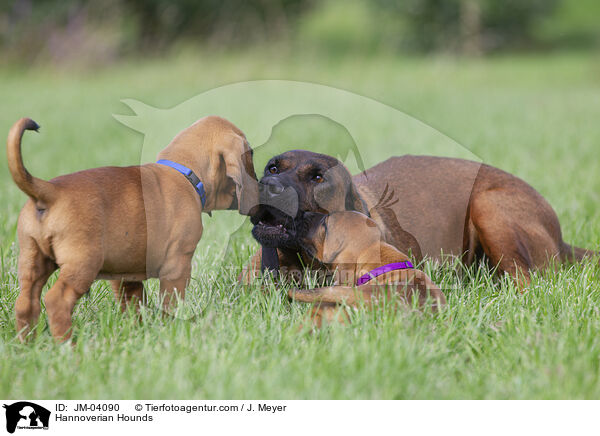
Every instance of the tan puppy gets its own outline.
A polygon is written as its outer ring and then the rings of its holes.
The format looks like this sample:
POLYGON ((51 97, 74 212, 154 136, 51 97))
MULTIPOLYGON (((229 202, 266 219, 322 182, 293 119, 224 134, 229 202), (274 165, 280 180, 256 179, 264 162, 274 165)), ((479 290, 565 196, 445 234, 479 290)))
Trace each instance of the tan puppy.
POLYGON ((21 119, 10 129, 7 145, 9 170, 17 186, 30 197, 21 212, 18 221, 20 294, 15 305, 17 329, 22 340, 36 322, 40 313, 40 299, 43 286, 54 271, 60 267, 60 276, 44 298, 51 332, 56 339, 68 339, 71 334, 71 313, 78 299, 88 291, 95 279, 110 279, 117 299, 121 299, 122 309, 128 304, 145 300, 142 280, 158 276, 166 307, 170 306, 178 297, 183 297, 190 277, 192 256, 203 231, 201 213, 219 209, 236 209, 247 214, 257 195, 251 150, 243 133, 231 123, 219 117, 210 116, 200 120, 177 135, 158 157, 184 166, 191 170, 204 185, 204 205, 198 191, 185 175, 167 165, 152 163, 140 166, 95 168, 62 176, 46 181, 31 176, 22 163, 21 140, 24 130, 36 130, 40 127, 30 119, 21 119))
POLYGON ((417 298, 421 307, 431 298, 433 310, 446 304, 446 297, 424 272, 413 268, 408 257, 383 240, 381 232, 374 220, 358 212, 346 211, 327 215, 316 213, 308 213, 304 216, 310 223, 307 233, 301 239, 302 249, 329 271, 335 271, 338 285, 329 287, 306 290, 290 290, 288 294, 293 300, 318 304, 312 309, 311 316, 314 323, 320 328, 324 320, 328 322, 336 321, 346 322, 346 313, 339 308, 342 303, 355 308, 362 300, 369 308, 378 298, 391 297, 393 292, 400 296, 402 301, 410 303, 413 297, 417 298))

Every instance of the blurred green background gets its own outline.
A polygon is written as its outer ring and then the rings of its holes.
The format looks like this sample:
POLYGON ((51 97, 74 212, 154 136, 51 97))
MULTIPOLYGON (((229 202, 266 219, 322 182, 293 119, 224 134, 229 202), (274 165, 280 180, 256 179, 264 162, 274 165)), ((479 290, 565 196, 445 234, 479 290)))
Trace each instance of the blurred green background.
POLYGON ((0 4, 0 48, 3 63, 49 62, 63 64, 95 65, 109 63, 128 56, 155 56, 187 46, 207 46, 217 49, 246 47, 259 44, 275 44, 279 51, 311 50, 334 55, 365 53, 444 53, 477 56, 509 51, 524 51, 585 50, 597 47, 600 40, 600 2, 593 0, 371 0, 249 0, 96 0, 3 0, 0 4))

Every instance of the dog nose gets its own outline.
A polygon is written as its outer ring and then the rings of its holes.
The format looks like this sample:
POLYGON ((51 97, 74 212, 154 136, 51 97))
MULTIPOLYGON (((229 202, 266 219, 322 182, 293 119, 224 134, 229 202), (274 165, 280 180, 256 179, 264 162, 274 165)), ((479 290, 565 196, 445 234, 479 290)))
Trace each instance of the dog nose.
POLYGON ((261 195, 267 198, 275 197, 281 194, 285 189, 283 185, 279 181, 275 179, 267 179, 261 181, 259 185, 259 191, 261 195))
POLYGON ((267 176, 262 178, 259 184, 259 204, 269 206, 291 217, 297 216, 298 210, 298 193, 290 186, 286 187, 278 177, 267 176))

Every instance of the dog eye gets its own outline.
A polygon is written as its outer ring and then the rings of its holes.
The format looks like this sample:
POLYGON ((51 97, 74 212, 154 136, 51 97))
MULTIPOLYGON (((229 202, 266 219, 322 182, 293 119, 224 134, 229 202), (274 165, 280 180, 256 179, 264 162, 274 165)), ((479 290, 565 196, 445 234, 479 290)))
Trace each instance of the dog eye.
POLYGON ((318 174, 317 174, 313 176, 313 180, 318 183, 320 183, 324 182, 324 179, 322 175, 318 174))
POLYGON ((270 174, 277 174, 279 172, 277 166, 273 165, 269 167, 268 170, 270 174))

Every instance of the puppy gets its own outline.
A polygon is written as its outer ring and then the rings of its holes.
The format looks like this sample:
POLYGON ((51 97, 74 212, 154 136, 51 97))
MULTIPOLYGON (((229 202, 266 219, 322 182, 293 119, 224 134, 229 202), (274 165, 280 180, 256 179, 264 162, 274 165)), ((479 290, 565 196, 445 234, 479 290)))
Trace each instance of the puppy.
POLYGON ((320 328, 323 322, 347 322, 347 314, 339 308, 342 303, 355 308, 362 300, 368 308, 380 298, 390 298, 393 293, 399 295, 401 300, 410 303, 413 298, 417 298, 420 306, 424 306, 431 299, 433 311, 446 304, 446 299, 443 293, 423 271, 415 269, 408 257, 383 240, 380 230, 372 219, 358 212, 352 211, 344 211, 326 215, 318 213, 306 213, 305 218, 311 222, 307 233, 300 238, 303 250, 319 262, 329 271, 335 271, 337 285, 318 289, 290 290, 288 294, 293 300, 316 304, 311 311, 311 317, 314 324, 320 328))
POLYGON ((25 130, 38 130, 39 126, 31 119, 24 118, 15 123, 8 135, 7 150, 9 169, 15 183, 29 198, 18 219, 20 293, 15 306, 17 331, 23 340, 39 317, 42 288, 51 274, 60 267, 60 276, 44 298, 51 332, 57 340, 67 340, 71 334, 71 314, 76 303, 96 279, 109 279, 123 310, 129 304, 145 301, 142 279, 158 277, 165 308, 170 308, 177 298, 183 298, 190 277, 192 256, 203 231, 201 213, 219 209, 237 209, 246 215, 258 194, 252 160, 252 153, 244 134, 229 121, 211 115, 198 121, 177 135, 159 155, 159 162, 140 166, 95 168, 66 175, 47 181, 32 176, 24 166, 21 154, 21 139, 25 130))

